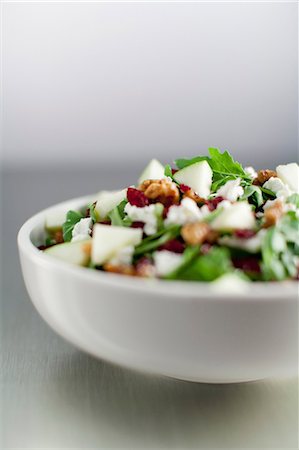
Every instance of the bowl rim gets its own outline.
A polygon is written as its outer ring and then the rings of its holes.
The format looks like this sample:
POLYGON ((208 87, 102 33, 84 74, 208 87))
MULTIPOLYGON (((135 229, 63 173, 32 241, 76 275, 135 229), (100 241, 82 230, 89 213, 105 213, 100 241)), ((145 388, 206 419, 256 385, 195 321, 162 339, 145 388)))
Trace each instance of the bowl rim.
POLYGON ((204 298, 209 298, 218 300, 223 297, 227 299, 237 300, 241 297, 243 301, 248 300, 252 301, 255 300, 259 301, 263 299, 271 301, 292 296, 298 296, 298 282, 290 280, 278 282, 259 282, 249 283, 250 289, 239 290, 235 291, 221 291, 213 289, 213 283, 207 282, 152 279, 133 277, 93 270, 87 267, 77 266, 67 262, 58 259, 39 250, 33 243, 31 239, 32 232, 44 222, 46 214, 60 209, 66 210, 74 208, 81 208, 91 202, 96 198, 96 194, 92 194, 81 197, 70 199, 43 209, 26 220, 19 230, 17 237, 19 251, 21 251, 35 263, 42 266, 57 269, 68 273, 86 281, 91 281, 100 283, 112 287, 122 289, 129 291, 146 292, 184 301, 188 300, 204 298))

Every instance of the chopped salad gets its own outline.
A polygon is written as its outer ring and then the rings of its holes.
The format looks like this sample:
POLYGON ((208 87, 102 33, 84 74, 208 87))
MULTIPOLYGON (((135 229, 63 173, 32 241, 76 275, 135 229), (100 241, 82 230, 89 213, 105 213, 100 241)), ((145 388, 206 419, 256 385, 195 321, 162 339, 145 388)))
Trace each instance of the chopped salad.
POLYGON ((47 215, 45 224, 46 236, 45 242, 39 249, 60 259, 96 270, 140 277, 211 282, 229 274, 247 281, 269 281, 291 279, 298 279, 299 265, 299 166, 295 163, 280 165, 274 170, 266 169, 257 171, 252 167, 243 167, 226 151, 222 153, 217 148, 209 148, 209 156, 199 156, 189 159, 177 159, 174 166, 164 166, 154 158, 144 170, 136 185, 115 191, 103 191, 94 197, 94 201, 79 211, 55 211, 47 215))

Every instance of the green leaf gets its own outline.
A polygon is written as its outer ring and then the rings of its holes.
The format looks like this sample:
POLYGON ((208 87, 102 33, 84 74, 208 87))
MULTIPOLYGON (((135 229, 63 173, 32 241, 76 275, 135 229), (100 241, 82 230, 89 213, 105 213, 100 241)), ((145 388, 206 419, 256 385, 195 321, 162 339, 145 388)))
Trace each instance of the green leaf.
POLYGON ((108 215, 108 216, 111 221, 111 225, 116 226, 124 226, 129 227, 132 223, 132 222, 125 214, 124 209, 127 203, 127 200, 123 200, 120 204, 113 209, 108 215))
POLYGON ((261 206, 264 202, 263 196, 260 187, 253 185, 252 185, 245 186, 243 195, 240 199, 241 201, 243 200, 247 200, 251 203, 255 205, 257 208, 261 206))
POLYGON ((172 177, 172 169, 170 165, 168 163, 165 167, 164 174, 165 176, 173 178, 172 177))
POLYGON ((209 161, 209 157, 207 156, 198 156, 190 159, 186 158, 177 159, 176 158, 175 163, 178 169, 182 169, 193 164, 204 160, 209 161))
POLYGON ((287 198, 286 203, 292 204, 296 206, 296 208, 299 208, 299 194, 295 193, 293 194, 287 198))
POLYGON ((98 219, 97 216, 95 209, 96 205, 96 202, 93 203, 89 205, 88 206, 90 212, 90 216, 94 224, 95 223, 96 223, 98 219))
POLYGON ((63 238, 65 242, 71 241, 72 237, 72 232, 75 225, 77 223, 84 217, 81 212, 77 211, 73 211, 71 210, 67 212, 66 220, 62 226, 63 234, 63 238))
POLYGON ((180 273, 184 272, 186 269, 199 254, 199 246, 188 246, 185 250, 182 256, 182 261, 179 267, 178 266, 175 270, 164 277, 165 279, 172 280, 179 279, 180 277, 180 273))
POLYGON ((134 256, 140 256, 146 253, 152 252, 165 243, 170 240, 178 236, 179 236, 181 227, 176 225, 168 228, 165 228, 156 234, 144 239, 137 247, 136 245, 134 256))
POLYGON ((194 260, 183 270, 179 274, 179 279, 185 280, 204 281, 212 281, 224 274, 226 274, 232 271, 233 267, 231 263, 229 251, 226 248, 214 247, 210 252, 205 255, 199 256, 194 260))
POLYGON ((216 148, 209 148, 210 157, 208 161, 213 171, 213 184, 212 188, 214 191, 231 179, 242 178, 246 183, 251 184, 251 179, 245 171, 240 163, 235 161, 230 154, 226 151, 222 153, 216 148))

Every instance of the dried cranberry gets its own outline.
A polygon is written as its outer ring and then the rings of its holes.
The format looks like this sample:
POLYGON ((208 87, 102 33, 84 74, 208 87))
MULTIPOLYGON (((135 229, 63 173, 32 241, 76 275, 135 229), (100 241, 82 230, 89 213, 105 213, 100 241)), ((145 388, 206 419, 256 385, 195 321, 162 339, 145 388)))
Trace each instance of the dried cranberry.
POLYGON ((142 191, 139 190, 134 188, 129 187, 127 191, 127 198, 129 203, 137 207, 143 207, 149 205, 149 200, 142 191))
POLYGON ((234 267, 242 270, 246 272, 251 272, 260 273, 261 271, 259 261, 256 257, 252 257, 248 257, 238 258, 234 258, 232 259, 234 267))
POLYGON ((131 227, 134 228, 139 228, 143 229, 145 225, 145 223, 140 221, 134 221, 136 222, 132 222, 131 227))
POLYGON ((173 169, 172 167, 171 172, 172 170, 172 175, 173 175, 179 170, 177 169, 173 169))
POLYGON ((210 200, 208 200, 206 201, 206 205, 207 205, 210 211, 212 211, 216 209, 218 204, 224 200, 225 199, 221 196, 219 196, 214 198, 210 200))
POLYGON ((163 212, 162 217, 163 215, 163 219, 165 219, 167 217, 170 206, 170 205, 168 206, 164 206, 163 212))
POLYGON ((111 221, 109 220, 106 220, 98 222, 103 225, 111 225, 111 221))
POLYGON ((177 239, 173 239, 168 241, 167 242, 158 248, 158 250, 167 250, 171 252, 178 253, 183 253, 185 249, 185 245, 180 241, 177 239))
POLYGON ((190 191, 191 189, 190 187, 184 184, 180 184, 179 186, 180 190, 184 193, 190 191))
POLYGON ((235 237, 239 238, 240 239, 248 239, 253 237, 254 235, 255 237, 256 232, 252 230, 246 229, 236 229, 234 233, 235 237))

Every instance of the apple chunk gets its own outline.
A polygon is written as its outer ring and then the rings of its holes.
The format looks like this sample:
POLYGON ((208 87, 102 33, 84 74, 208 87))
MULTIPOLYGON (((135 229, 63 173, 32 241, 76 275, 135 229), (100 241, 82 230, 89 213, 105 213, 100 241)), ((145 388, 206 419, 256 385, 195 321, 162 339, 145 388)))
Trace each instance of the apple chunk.
POLYGON ((237 202, 226 208, 222 210, 218 216, 211 222, 211 227, 216 230, 223 231, 230 231, 236 229, 255 229, 255 221, 253 212, 250 205, 246 202, 237 202))
POLYGON ((276 170, 278 178, 280 178, 282 182, 286 184, 292 191, 299 193, 299 167, 297 163, 289 163, 289 164, 277 166, 276 170))
POLYGON ((103 191, 98 194, 97 203, 96 201, 95 211, 99 220, 104 220, 112 209, 113 209, 126 198, 127 192, 127 188, 122 190, 114 191, 103 191))
POLYGON ((66 221, 66 217, 67 211, 63 210, 55 210, 55 211, 47 213, 46 218, 45 227, 48 232, 53 233, 62 229, 62 224, 66 221))
POLYGON ((140 176, 138 181, 140 184, 144 181, 148 179, 161 179, 165 177, 164 172, 164 166, 156 159, 152 159, 146 167, 140 176))
POLYGON ((200 197, 207 198, 210 194, 213 172, 207 161, 204 160, 193 164, 182 169, 175 173, 173 177, 178 183, 187 185, 195 191, 200 197))
POLYGON ((137 245, 141 242, 143 233, 141 229, 106 225, 100 224, 95 224, 93 229, 92 248, 92 262, 97 265, 101 265, 113 257, 120 250, 124 247, 137 245))
POLYGON ((85 266, 89 263, 91 251, 91 243, 90 239, 85 241, 75 242, 68 242, 60 244, 55 245, 43 251, 47 254, 76 265, 85 266))

